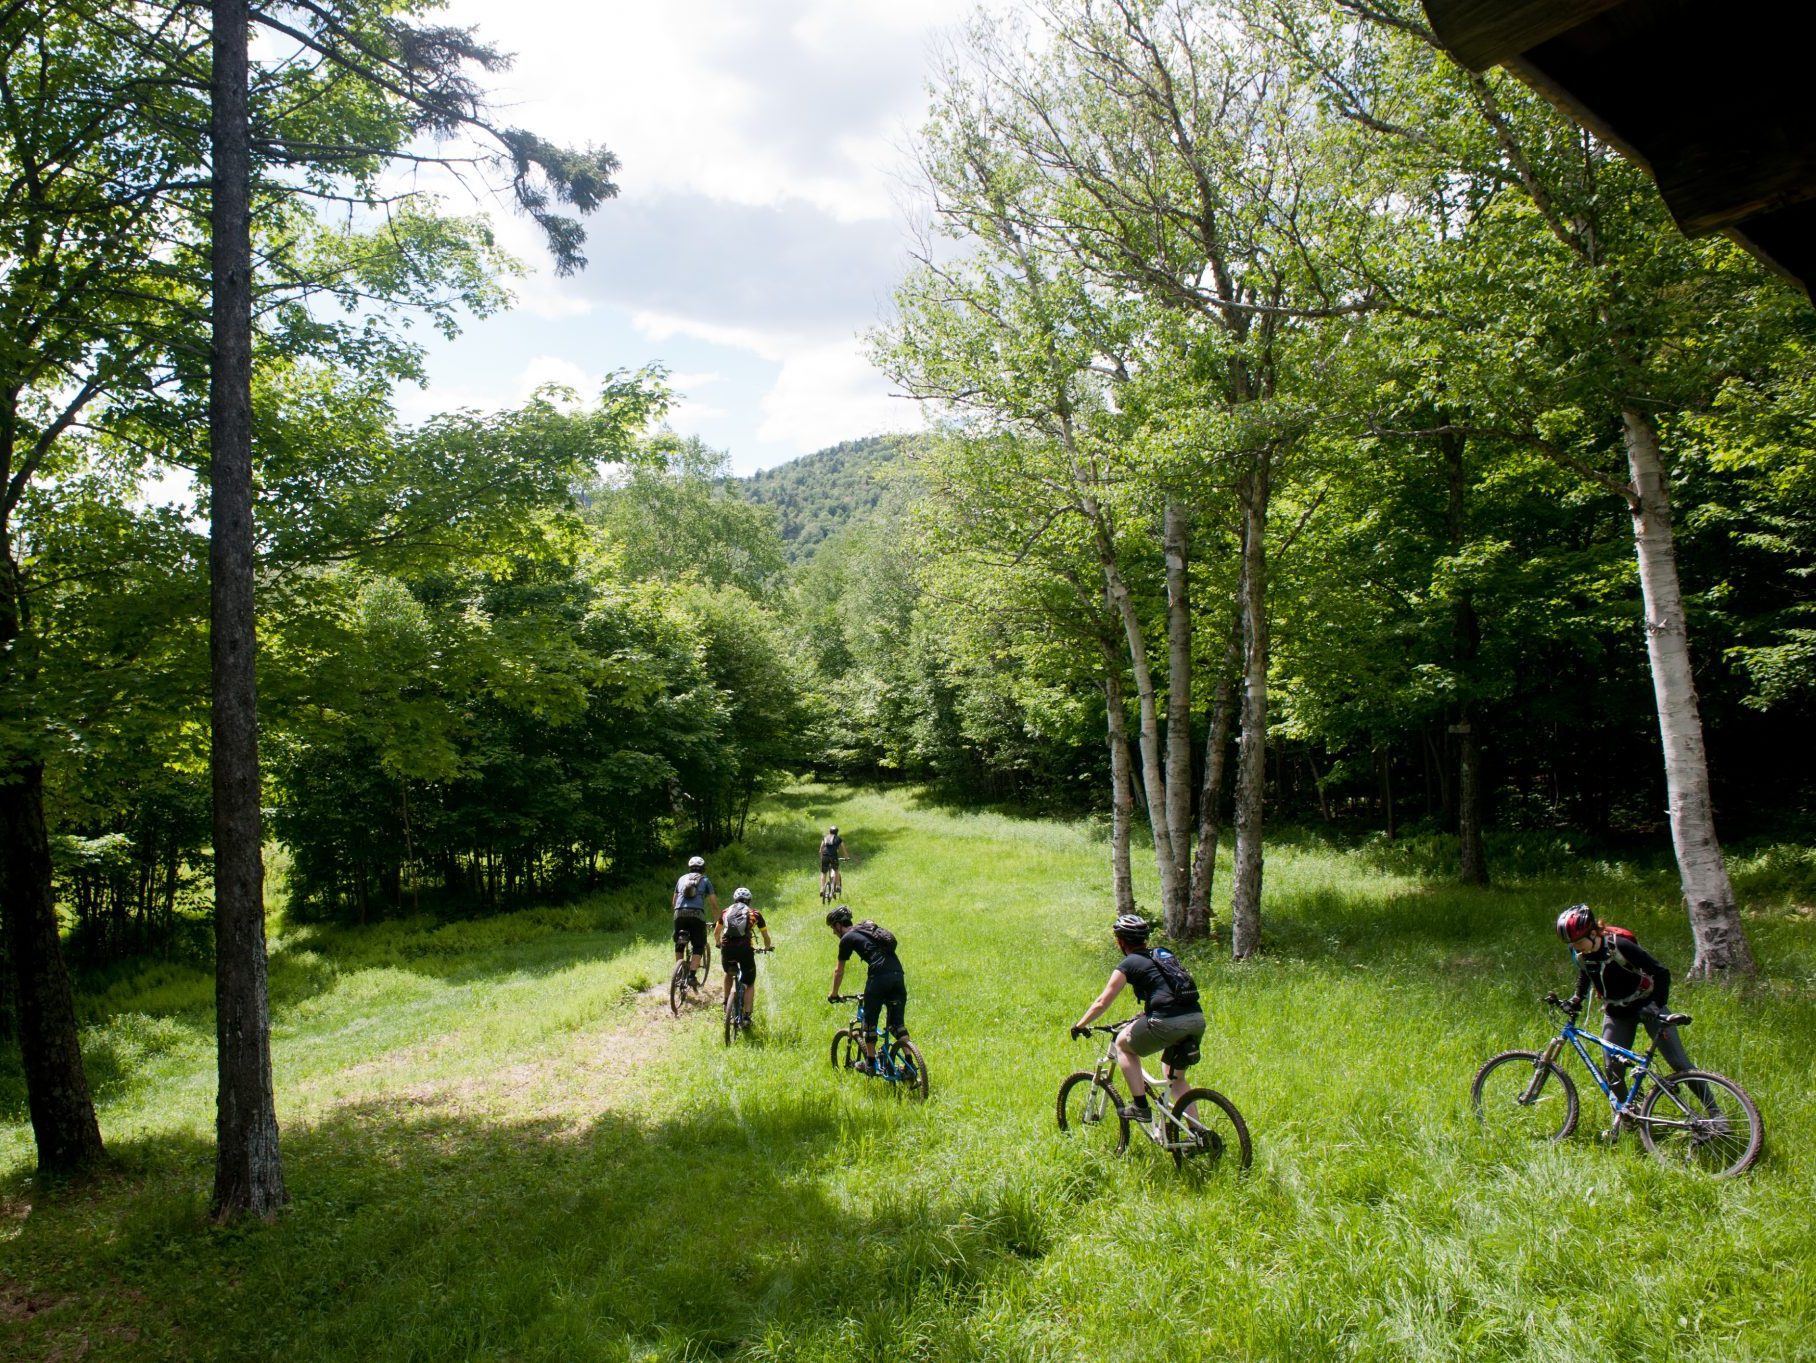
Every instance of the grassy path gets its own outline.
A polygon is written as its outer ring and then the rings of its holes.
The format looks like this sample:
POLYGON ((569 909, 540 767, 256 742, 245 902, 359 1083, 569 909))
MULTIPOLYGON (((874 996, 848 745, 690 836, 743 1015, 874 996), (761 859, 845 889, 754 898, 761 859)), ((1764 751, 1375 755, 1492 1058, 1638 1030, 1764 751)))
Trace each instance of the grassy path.
POLYGON ((1242 967, 1195 958, 1211 1022, 1200 1076, 1237 1100, 1257 1137, 1250 1176, 1181 1182, 1149 1147, 1109 1160, 1054 1133, 1050 1105, 1060 1077, 1089 1058, 1064 1032, 1111 967, 1103 846, 1078 827, 944 811, 911 797, 805 789, 772 800, 747 843, 713 861, 720 893, 750 883, 778 941, 762 968, 755 1043, 725 1051, 711 1010, 673 1021, 665 1008, 666 900, 656 882, 587 904, 470 923, 287 933, 274 951, 275 1052, 292 1208, 273 1227, 216 1231, 201 1220, 211 1160, 213 1066, 208 980, 177 969, 141 975, 100 1000, 88 1040, 121 1172, 82 1194, 35 1195, 20 1102, 0 1079, 0 1358, 432 1360, 1345 1359, 1783 1359, 1816 1356, 1816 1234, 1808 1213, 1816 964, 1806 889, 1754 890, 1756 942, 1775 980, 1743 1000, 1712 989, 1682 993, 1693 1057, 1745 1081, 1767 1114, 1768 1152, 1754 1175, 1727 1186, 1657 1169, 1635 1146, 1510 1151, 1483 1140, 1466 1114, 1466 1085, 1481 1057, 1546 1035, 1533 997, 1568 980, 1548 925, 1558 904, 1587 895, 1677 964, 1689 949, 1669 884, 1605 867, 1582 879, 1459 892, 1311 847, 1271 852, 1267 957, 1242 967), (824 1003, 834 952, 815 893, 814 830, 831 818, 853 845, 849 902, 898 931, 909 979, 911 1028, 929 1058, 934 1098, 916 1106, 826 1065, 826 1042, 843 1015, 824 1003))

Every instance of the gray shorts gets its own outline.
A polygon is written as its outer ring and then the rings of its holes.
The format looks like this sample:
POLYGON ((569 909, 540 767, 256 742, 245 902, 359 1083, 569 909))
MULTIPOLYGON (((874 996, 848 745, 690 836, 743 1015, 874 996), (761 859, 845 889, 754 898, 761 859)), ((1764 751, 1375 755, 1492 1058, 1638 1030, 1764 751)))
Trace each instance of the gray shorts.
POLYGON ((1201 1011, 1188 1014, 1166 1017, 1146 1015, 1136 1018, 1126 1031, 1131 1049, 1139 1056, 1150 1056, 1181 1040, 1203 1034, 1207 1022, 1201 1011))

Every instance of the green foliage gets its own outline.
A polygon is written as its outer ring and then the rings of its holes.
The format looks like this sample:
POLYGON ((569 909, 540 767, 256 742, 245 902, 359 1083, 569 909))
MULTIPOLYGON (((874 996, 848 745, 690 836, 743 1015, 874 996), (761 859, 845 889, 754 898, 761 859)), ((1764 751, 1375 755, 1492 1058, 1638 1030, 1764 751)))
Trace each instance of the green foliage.
POLYGON ((882 503, 888 478, 909 443, 904 437, 875 436, 842 443, 750 476, 736 484, 743 495, 754 503, 775 508, 784 549, 789 563, 802 563, 813 557, 822 544, 841 528, 882 503))

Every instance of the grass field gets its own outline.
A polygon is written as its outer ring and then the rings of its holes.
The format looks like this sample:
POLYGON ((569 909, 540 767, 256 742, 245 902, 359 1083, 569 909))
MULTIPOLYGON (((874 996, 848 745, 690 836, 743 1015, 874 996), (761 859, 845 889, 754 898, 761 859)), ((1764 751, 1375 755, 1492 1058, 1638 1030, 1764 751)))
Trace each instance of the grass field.
POLYGON ((87 1001, 87 1053, 117 1171, 84 1189, 37 1191, 16 1072, 0 1072, 0 1353, 6 1359, 610 1360, 1816 1359, 1815 1101, 1816 949, 1810 856, 1782 852, 1736 865, 1767 980, 1749 992, 1679 989, 1691 1056, 1746 1083, 1766 1115, 1767 1152, 1752 1174, 1718 1184, 1655 1166, 1633 1142, 1604 1148, 1594 1107, 1571 1143, 1537 1150, 1484 1140, 1467 1109, 1467 1084, 1484 1056, 1549 1035, 1537 995, 1572 982, 1549 924, 1561 904, 1585 897, 1681 970, 1689 937, 1670 879, 1615 864, 1547 864, 1489 890, 1464 891, 1419 874, 1414 860, 1286 842, 1269 852, 1264 957, 1237 967, 1208 950, 1188 953, 1211 1021, 1198 1078, 1233 1097, 1255 1133, 1254 1169, 1182 1178, 1145 1142, 1118 1160, 1056 1133, 1051 1105, 1060 1079, 1092 1057, 1065 1032, 1112 968, 1105 845, 1086 827, 947 811, 913 796, 799 788, 770 801, 746 844, 713 860, 719 893, 749 883, 778 940, 762 971, 754 1036, 728 1053, 711 1010, 669 1018, 666 893, 662 879, 580 905, 442 925, 423 919, 360 930, 280 929, 273 946, 274 1052, 291 1208, 272 1224, 218 1229, 205 1222, 213 1121, 212 984, 190 969, 148 968, 87 1001), (849 902, 897 931, 908 976, 910 1023, 933 1077, 925 1106, 827 1065, 827 1040, 847 1015, 825 1003, 835 951, 815 894, 814 836, 830 820, 849 836, 849 902))

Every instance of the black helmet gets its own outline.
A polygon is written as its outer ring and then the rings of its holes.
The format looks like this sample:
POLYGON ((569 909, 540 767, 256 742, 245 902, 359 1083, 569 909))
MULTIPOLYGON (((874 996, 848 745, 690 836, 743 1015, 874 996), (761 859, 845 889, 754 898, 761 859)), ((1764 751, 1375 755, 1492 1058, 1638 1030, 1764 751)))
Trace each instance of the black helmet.
POLYGON ((706 863, 704 857, 696 855, 689 859, 687 864, 690 871, 695 870, 704 870, 706 863))
POLYGON ((1558 915, 1555 926, 1560 939, 1567 943, 1580 939, 1596 931, 1598 924, 1595 914, 1586 904, 1580 903, 1567 908, 1558 915))
POLYGON ((828 926, 849 926, 853 921, 851 912, 848 906, 840 905, 828 911, 824 918, 828 926))
POLYGON ((1128 913, 1117 916, 1113 924, 1113 932, 1119 937, 1131 940, 1145 940, 1151 932, 1150 924, 1138 914, 1128 913))
POLYGON ((752 898, 752 891, 747 887, 740 886, 734 890, 732 897, 733 902, 749 902, 752 898))

